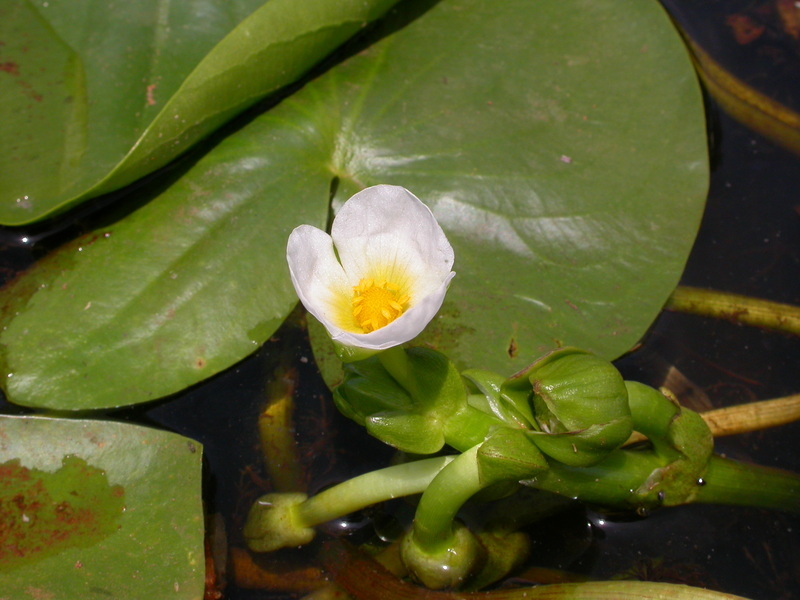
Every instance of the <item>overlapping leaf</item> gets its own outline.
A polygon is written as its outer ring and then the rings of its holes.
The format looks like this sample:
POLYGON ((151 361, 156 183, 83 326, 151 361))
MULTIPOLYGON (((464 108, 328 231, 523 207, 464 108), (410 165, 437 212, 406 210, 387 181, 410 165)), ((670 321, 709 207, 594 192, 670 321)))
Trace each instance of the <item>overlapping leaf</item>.
POLYGON ((176 434, 115 422, 0 416, 0 468, 3 474, 0 492, 3 526, 0 530, 0 592, 6 598, 50 598, 90 600, 108 597, 149 600, 156 598, 195 599, 203 596, 205 573, 202 502, 200 494, 202 446, 176 434))
POLYGON ((438 3, 422 17, 335 68, 218 145, 156 199, 123 220, 59 251, 3 292, 5 390, 15 403, 71 409, 129 404, 175 392, 235 363, 271 335, 296 301, 284 263, 285 242, 291 228, 303 222, 324 227, 332 191, 335 205, 365 185, 390 182, 407 187, 431 206, 455 246, 457 274, 442 311, 422 340, 446 352, 461 367, 483 367, 509 375, 546 349, 569 343, 611 358, 625 351, 643 334, 679 278, 702 212, 707 180, 705 134, 700 93, 682 44, 657 2, 509 1, 454 0, 438 3))
POLYGON ((12 0, 0 7, 0 101, 4 115, 0 127, 0 223, 15 225, 31 222, 67 208, 83 199, 119 188, 159 168, 258 99, 298 78, 320 59, 392 5, 397 0, 306 0, 301 3, 290 0, 211 0, 165 3, 158 0, 98 3, 91 0, 50 1, 12 0))

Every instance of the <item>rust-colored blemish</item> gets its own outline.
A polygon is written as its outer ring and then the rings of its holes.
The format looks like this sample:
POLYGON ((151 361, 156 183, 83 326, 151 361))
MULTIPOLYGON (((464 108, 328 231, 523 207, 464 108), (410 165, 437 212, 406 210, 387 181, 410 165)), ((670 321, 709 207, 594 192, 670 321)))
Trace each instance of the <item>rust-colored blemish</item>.
POLYGON ((18 64, 12 61, 8 61, 0 63, 0 72, 4 72, 15 76, 19 76, 19 69, 18 64))
POLYGON ((87 547, 108 536, 119 528, 119 521, 124 509, 124 490, 120 485, 111 486, 102 470, 87 464, 82 458, 71 455, 63 457, 61 468, 52 473, 24 467, 17 458, 0 465, 0 570, 9 570, 59 553, 68 547, 87 547))
POLYGON ((152 106, 156 104, 156 100, 155 99, 154 94, 157 84, 149 84, 146 89, 146 98, 148 106, 152 106))

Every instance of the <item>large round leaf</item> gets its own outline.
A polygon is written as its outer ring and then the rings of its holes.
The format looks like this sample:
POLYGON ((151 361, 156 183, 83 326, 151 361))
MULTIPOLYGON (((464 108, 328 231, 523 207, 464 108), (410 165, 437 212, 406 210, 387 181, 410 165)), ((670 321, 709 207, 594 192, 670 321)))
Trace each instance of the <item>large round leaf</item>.
POLYGON ((259 98, 295 80, 323 57, 397 0, 270 0, 208 0, 165 3, 160 0, 125 2, 8 0, 0 9, 0 102, 6 115, 0 123, 0 223, 15 225, 31 222, 66 208, 83 199, 113 190, 157 169, 259 98))
POLYGON ((442 311, 421 340, 447 352, 458 364, 511 373, 543 351, 562 344, 577 345, 611 358, 629 349, 646 330, 679 278, 701 216, 708 178, 701 95, 682 44, 657 2, 592 3, 579 1, 495 2, 472 0, 441 2, 422 17, 335 68, 221 143, 157 198, 123 220, 60 250, 4 291, 3 362, 9 377, 1 378, 12 402, 69 409, 135 403, 179 390, 239 360, 270 335, 296 302, 285 264, 285 243, 291 228, 301 223, 325 225, 331 193, 337 203, 364 186, 380 182, 405 185, 431 206, 455 246, 457 274, 442 311))
POLYGON ((176 434, 115 422, 0 416, 0 596, 6 598, 57 598, 65 600, 174 598, 178 600, 202 598, 205 575, 201 489, 201 445, 176 434))

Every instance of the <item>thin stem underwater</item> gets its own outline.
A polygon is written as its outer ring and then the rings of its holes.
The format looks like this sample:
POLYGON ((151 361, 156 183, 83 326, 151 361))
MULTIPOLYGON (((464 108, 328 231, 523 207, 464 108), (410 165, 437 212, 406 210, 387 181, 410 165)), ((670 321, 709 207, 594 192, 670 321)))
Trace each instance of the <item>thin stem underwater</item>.
POLYGON ((664 307, 667 310, 729 320, 736 323, 770 329, 800 336, 800 307, 741 295, 685 286, 680 286, 675 289, 664 307))

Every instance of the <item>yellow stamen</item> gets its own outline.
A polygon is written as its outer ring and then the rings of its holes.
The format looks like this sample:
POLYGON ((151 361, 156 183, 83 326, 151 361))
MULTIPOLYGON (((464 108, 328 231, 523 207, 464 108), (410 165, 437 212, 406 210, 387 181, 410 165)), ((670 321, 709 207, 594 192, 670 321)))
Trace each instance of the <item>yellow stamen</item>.
POLYGON ((353 314, 359 326, 366 333, 382 328, 402 315, 410 299, 408 295, 399 296, 400 288, 393 283, 381 280, 376 283, 373 278, 362 278, 357 286, 353 286, 354 296, 352 300, 353 314))

